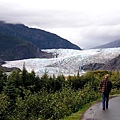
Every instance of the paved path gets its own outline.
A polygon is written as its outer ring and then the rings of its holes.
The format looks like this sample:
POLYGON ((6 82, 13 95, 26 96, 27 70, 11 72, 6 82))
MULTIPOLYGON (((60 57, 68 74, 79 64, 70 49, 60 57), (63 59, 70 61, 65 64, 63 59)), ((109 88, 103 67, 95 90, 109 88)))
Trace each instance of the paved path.
POLYGON ((82 119, 80 120, 120 120, 120 96, 116 96, 118 97, 115 97, 109 100, 109 108, 105 110, 102 110, 102 106, 101 102, 97 103, 96 103, 89 108, 85 113, 82 119))

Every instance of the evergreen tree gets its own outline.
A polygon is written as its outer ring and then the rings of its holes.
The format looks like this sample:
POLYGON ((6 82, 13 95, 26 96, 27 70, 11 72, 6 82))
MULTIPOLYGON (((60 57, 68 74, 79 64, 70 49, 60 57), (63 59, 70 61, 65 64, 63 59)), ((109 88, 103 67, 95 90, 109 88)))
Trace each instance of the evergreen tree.
POLYGON ((9 109, 11 111, 15 108, 15 104, 18 91, 15 87, 15 85, 13 81, 9 80, 7 80, 6 85, 4 89, 5 96, 6 94, 8 97, 8 101, 10 102, 9 109))
POLYGON ((25 86, 26 82, 27 76, 27 71, 25 67, 25 63, 24 63, 22 72, 21 77, 23 83, 23 86, 27 87, 25 86))
POLYGON ((7 75, 2 71, 0 71, 0 94, 3 90, 3 88, 7 79, 7 75))

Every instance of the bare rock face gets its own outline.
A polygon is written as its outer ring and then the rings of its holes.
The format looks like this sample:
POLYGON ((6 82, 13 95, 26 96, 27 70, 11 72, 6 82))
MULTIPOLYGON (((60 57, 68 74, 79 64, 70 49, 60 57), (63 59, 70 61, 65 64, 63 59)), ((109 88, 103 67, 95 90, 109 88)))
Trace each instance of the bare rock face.
POLYGON ((120 55, 118 56, 115 58, 114 58, 111 60, 106 64, 102 67, 99 69, 110 70, 120 70, 120 55))
POLYGON ((106 64, 100 63, 90 63, 92 64, 88 64, 83 66, 83 70, 97 70, 104 66, 106 64))
POLYGON ((83 66, 83 70, 120 70, 120 55, 118 55, 118 56, 112 59, 107 63, 106 64, 100 63, 94 63, 88 64, 83 66))

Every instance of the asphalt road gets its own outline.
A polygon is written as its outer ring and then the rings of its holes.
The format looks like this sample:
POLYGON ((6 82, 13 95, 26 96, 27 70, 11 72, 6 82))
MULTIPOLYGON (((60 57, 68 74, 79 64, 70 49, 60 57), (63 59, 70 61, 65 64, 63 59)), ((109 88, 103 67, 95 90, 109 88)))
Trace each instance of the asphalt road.
POLYGON ((116 96, 118 97, 114 97, 109 100, 109 108, 105 110, 102 110, 102 103, 101 102, 93 104, 85 113, 83 116, 84 117, 80 120, 120 120, 120 96, 116 96))

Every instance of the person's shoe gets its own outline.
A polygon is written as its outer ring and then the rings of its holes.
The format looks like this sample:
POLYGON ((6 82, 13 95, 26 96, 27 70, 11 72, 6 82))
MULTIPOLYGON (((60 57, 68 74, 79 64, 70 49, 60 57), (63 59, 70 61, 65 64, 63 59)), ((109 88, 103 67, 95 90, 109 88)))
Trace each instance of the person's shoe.
POLYGON ((104 110, 105 110, 104 106, 103 109, 104 110))
POLYGON ((108 107, 105 108, 108 109, 108 107))

